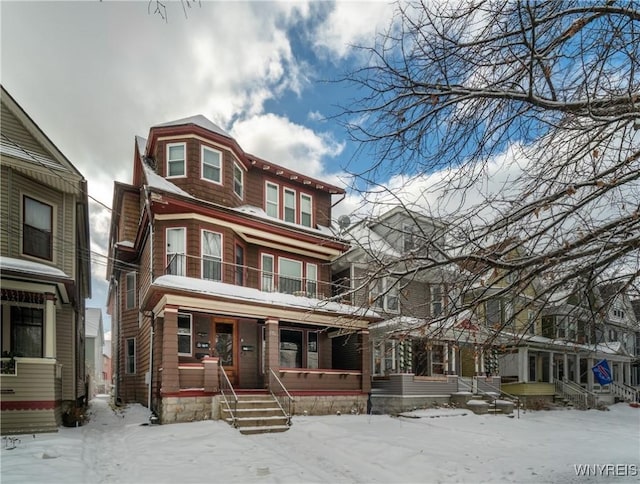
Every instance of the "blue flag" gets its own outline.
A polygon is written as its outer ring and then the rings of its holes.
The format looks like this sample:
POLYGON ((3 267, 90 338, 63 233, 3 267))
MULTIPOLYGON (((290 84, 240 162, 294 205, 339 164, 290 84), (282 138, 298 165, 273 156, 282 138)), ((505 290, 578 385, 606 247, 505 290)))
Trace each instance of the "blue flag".
POLYGON ((612 377, 611 371, 609 365, 607 361, 603 359, 597 363, 592 368, 595 377, 600 385, 607 385, 613 382, 612 377))

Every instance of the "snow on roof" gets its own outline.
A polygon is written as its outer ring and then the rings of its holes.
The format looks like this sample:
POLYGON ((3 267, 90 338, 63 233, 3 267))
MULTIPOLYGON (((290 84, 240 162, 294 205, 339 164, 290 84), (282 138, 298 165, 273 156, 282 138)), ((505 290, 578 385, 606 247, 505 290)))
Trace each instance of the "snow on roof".
POLYGON ((352 316, 379 317, 374 311, 335 302, 275 292, 265 292, 257 289, 229 284, 220 282, 173 275, 166 275, 156 278, 153 284, 155 286, 185 290, 205 294, 220 296, 241 301, 251 301, 290 308, 314 310, 352 316))
POLYGON ((134 246, 134 242, 130 241, 119 241, 121 242, 117 242, 116 245, 119 246, 131 248, 135 247, 134 246))
POLYGON ((352 241, 354 250, 360 247, 372 253, 380 255, 384 255, 392 257, 400 257, 401 255, 388 241, 371 229, 364 223, 359 223, 344 233, 343 237, 348 240, 352 241))
POLYGON ((101 309, 97 308, 86 308, 85 313, 85 333, 86 337, 98 337, 101 329, 102 313, 101 309))
POLYGON ((70 277, 60 269, 43 264, 31 261, 0 256, 0 270, 9 270, 19 272, 49 276, 61 278, 66 278, 70 279, 70 277))
POLYGON ((29 150, 9 139, 3 134, 0 143, 0 152, 5 155, 24 160, 33 163, 39 164, 49 168, 66 172, 70 172, 67 168, 55 160, 51 157, 29 150))
POLYGON ((170 193, 177 194, 185 197, 194 198, 188 193, 159 175, 152 170, 145 162, 142 162, 142 166, 146 177, 148 186, 154 188, 170 193))
POLYGON ((145 154, 147 139, 136 135, 135 139, 140 155, 144 155, 145 154))
POLYGON ((324 226, 318 224, 316 228, 303 226, 299 224, 291 223, 275 217, 268 215, 262 208, 250 205, 244 205, 237 207, 228 207, 232 210, 243 213, 252 215, 265 220, 269 220, 298 229, 302 229, 317 232, 325 236, 336 238, 336 233, 331 228, 324 226))
POLYGON ((177 120, 159 124, 152 127, 152 128, 161 127, 167 127, 184 125, 193 124, 201 127, 207 130, 221 135, 232 139, 232 136, 225 131, 217 125, 211 121, 203 115, 199 114, 177 120))

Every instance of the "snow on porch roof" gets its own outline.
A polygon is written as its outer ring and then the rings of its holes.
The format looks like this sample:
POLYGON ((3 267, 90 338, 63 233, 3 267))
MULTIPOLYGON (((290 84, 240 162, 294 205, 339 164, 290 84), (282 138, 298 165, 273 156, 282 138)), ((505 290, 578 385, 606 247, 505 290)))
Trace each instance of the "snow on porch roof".
POLYGON ((60 278, 72 279, 60 269, 36 262, 0 256, 0 270, 4 271, 9 270, 19 272, 49 276, 60 278))
POLYGON ((154 286, 185 290, 210 295, 221 296, 240 301, 249 301, 291 308, 313 310, 338 314, 344 316, 352 316, 373 318, 380 317, 374 311, 335 302, 275 292, 265 292, 257 289, 214 281, 197 279, 183 276, 166 275, 158 277, 153 283, 154 286))

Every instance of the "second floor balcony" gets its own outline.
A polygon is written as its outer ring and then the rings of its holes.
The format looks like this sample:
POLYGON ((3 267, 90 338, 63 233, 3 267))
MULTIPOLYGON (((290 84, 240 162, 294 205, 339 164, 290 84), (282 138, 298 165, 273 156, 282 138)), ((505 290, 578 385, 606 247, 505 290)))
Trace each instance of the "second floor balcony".
POLYGON ((313 264, 314 270, 307 269, 303 275, 304 263, 299 263, 300 271, 296 274, 296 263, 288 266, 286 271, 266 270, 239 264, 228 263, 216 258, 203 258, 180 254, 172 254, 168 259, 168 263, 164 270, 164 275, 176 275, 220 282, 233 285, 253 288, 266 292, 275 292, 319 299, 331 298, 332 292, 331 282, 319 280, 317 276, 317 266, 313 264))

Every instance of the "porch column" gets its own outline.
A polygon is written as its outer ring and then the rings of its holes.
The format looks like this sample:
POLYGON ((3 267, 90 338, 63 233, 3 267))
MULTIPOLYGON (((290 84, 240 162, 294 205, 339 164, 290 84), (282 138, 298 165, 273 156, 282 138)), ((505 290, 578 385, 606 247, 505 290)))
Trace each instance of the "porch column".
POLYGON ((476 375, 476 377, 479 373, 479 362, 478 347, 476 346, 474 346, 474 375, 476 375))
POLYGON ((362 330, 360 333, 361 339, 360 343, 362 348, 361 354, 362 388, 362 392, 368 394, 371 390, 371 348, 369 338, 369 330, 362 330))
POLYGON ((519 347, 518 350, 518 381, 526 383, 530 380, 528 378, 529 374, 528 367, 529 363, 528 347, 519 347))
POLYGON ((451 353, 451 361, 452 373, 453 375, 457 375, 456 362, 456 347, 457 346, 453 345, 451 353))
POLYGON ((480 372, 479 374, 485 375, 485 354, 484 349, 485 348, 481 347, 480 352, 480 372))
POLYGON ((45 336, 44 358, 56 358, 56 312, 55 303, 56 301, 54 293, 44 293, 45 301, 45 321, 44 338, 45 336))
POLYGON ((580 384, 581 384, 581 376, 580 359, 580 355, 576 353, 575 358, 575 363, 574 382, 580 384))
POLYGON ((277 372, 279 369, 279 320, 274 318, 270 318, 265 321, 265 382, 267 387, 270 380, 270 370, 277 372))
POLYGON ((164 323, 162 343, 162 366, 161 389, 162 393, 173 393, 178 392, 180 388, 179 381, 178 356, 178 338, 177 331, 178 307, 165 307, 164 312, 164 323))
POLYGON ((624 383, 628 385, 631 385, 631 364, 631 362, 624 363, 624 383))
POLYGON ((587 358, 587 388, 589 391, 593 391, 594 381, 594 375, 592 369, 594 365, 594 359, 592 358, 587 358))
POLYGON ((563 355, 563 369, 562 380, 568 380, 568 373, 569 375, 568 366, 568 355, 569 354, 565 353, 563 355))
POLYGON ((443 363, 444 369, 444 374, 446 375, 450 373, 449 370, 449 344, 445 342, 444 347, 444 359, 443 363))
POLYGON ((549 383, 553 383, 554 381, 553 365, 554 363, 554 354, 551 350, 549 353, 549 362, 548 366, 549 376, 549 383))

